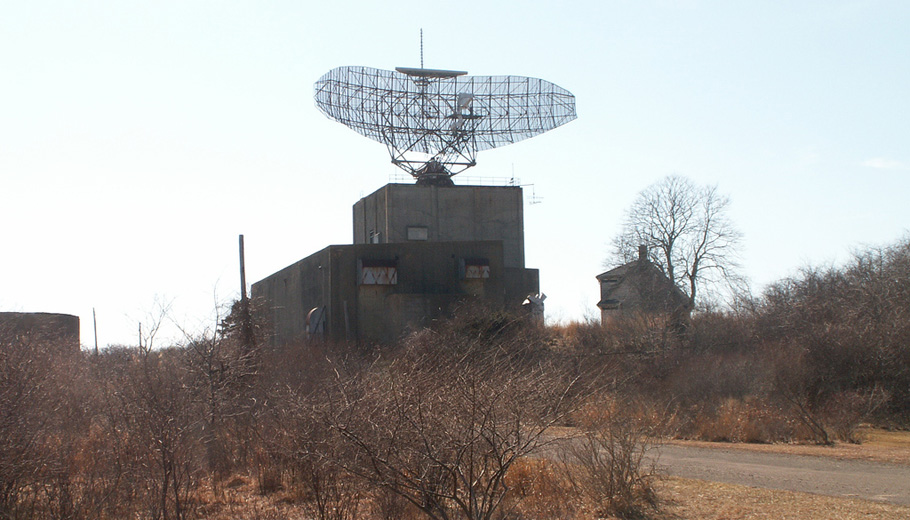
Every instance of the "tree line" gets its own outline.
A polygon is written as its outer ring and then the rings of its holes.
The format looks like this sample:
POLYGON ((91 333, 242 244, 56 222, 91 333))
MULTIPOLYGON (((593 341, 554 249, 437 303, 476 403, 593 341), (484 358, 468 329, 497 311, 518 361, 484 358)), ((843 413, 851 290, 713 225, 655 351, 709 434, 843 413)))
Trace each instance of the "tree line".
POLYGON ((701 308, 691 315, 685 334, 674 334, 659 316, 631 315, 604 328, 595 323, 570 325, 563 331, 567 348, 582 355, 620 357, 631 375, 622 391, 637 400, 663 406, 673 425, 668 435, 697 439, 763 442, 809 441, 827 444, 837 441, 861 442, 864 423, 893 428, 910 427, 910 238, 894 244, 857 251, 843 266, 805 267, 795 275, 773 283, 758 297, 741 296, 728 307, 701 308))

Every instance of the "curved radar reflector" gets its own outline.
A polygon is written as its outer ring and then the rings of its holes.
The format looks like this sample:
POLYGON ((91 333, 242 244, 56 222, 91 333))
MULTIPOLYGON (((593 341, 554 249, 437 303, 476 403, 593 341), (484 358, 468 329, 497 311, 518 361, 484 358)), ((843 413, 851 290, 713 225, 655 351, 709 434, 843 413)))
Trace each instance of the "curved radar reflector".
POLYGON ((535 136, 576 119, 575 98, 569 91, 541 79, 516 76, 468 76, 466 72, 431 69, 399 68, 393 71, 357 66, 333 68, 315 83, 315 99, 318 109, 328 117, 345 125, 362 135, 386 145, 394 163, 421 181, 441 178, 450 183, 450 177, 474 165, 477 152, 510 144, 535 136))

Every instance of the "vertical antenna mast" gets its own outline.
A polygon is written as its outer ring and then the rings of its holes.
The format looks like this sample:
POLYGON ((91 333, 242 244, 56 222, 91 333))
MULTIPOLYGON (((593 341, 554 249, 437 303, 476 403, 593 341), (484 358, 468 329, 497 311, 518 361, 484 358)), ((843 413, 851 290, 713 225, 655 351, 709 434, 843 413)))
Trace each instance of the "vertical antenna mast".
POLYGON ((424 67, 424 61, 423 40, 423 31, 421 27, 420 32, 420 64, 422 70, 424 67))

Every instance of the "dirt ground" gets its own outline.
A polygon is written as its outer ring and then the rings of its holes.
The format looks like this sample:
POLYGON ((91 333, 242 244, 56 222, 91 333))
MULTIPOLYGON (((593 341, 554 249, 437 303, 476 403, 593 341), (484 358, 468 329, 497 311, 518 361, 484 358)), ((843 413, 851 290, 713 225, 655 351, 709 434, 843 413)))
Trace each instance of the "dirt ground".
POLYGON ((762 488, 792 491, 848 498, 856 498, 901 505, 910 505, 910 465, 867 460, 787 453, 779 453, 730 447, 712 447, 675 443, 659 446, 657 462, 660 472, 671 476, 762 488))
POLYGON ((881 430, 868 430, 863 444, 838 444, 834 446, 733 444, 681 441, 667 441, 659 449, 661 463, 668 475, 691 475, 688 479, 681 476, 668 476, 658 484, 658 494, 662 499, 661 511, 652 518, 662 520, 747 520, 757 519, 796 520, 827 518, 846 520, 870 519, 893 520, 910 518, 910 506, 906 505, 910 494, 910 432, 889 432, 881 430))
MULTIPOLYGON (((832 447, 805 445, 760 445, 673 441, 662 443, 655 453, 667 476, 656 483, 660 507, 645 517, 651 520, 805 520, 826 519, 851 520, 910 520, 910 433, 871 432, 871 433, 863 445, 838 444, 832 447)), ((264 497, 257 493, 252 478, 241 478, 236 486, 230 484, 199 513, 201 517, 215 520, 239 518, 256 518, 264 520, 288 520, 307 517, 305 508, 279 495, 264 497)), ((567 438, 571 432, 566 431, 554 436, 567 438)))
POLYGON ((648 516, 649 520, 813 520, 826 519, 849 520, 907 520, 910 516, 910 507, 865 500, 834 497, 805 493, 757 488, 738 485, 670 477, 659 483, 657 490, 661 500, 660 511, 648 516))
MULTIPOLYGON (((671 440, 661 442, 651 455, 656 458, 660 473, 677 479, 715 483, 873 501, 910 507, 910 432, 892 432, 881 430, 868 429, 863 432, 864 443, 860 444, 839 443, 832 446, 789 444, 745 444, 671 440)), ((569 427, 553 431, 553 437, 571 438, 575 431, 569 427)))

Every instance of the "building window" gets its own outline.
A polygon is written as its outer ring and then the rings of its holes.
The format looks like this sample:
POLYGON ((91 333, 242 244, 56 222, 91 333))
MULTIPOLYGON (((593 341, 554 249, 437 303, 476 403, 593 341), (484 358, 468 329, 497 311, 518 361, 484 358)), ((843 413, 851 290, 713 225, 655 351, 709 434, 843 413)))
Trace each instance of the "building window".
POLYGON ((359 285, 397 285, 397 260, 392 260, 363 259, 358 261, 359 265, 359 285))
POLYGON ((428 241, 428 228, 419 226, 407 226, 407 239, 410 241, 428 241))
POLYGON ((463 258, 459 263, 461 278, 466 279, 485 279, 490 278, 491 269, 490 271, 489 259, 483 258, 463 258))

